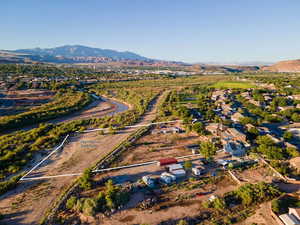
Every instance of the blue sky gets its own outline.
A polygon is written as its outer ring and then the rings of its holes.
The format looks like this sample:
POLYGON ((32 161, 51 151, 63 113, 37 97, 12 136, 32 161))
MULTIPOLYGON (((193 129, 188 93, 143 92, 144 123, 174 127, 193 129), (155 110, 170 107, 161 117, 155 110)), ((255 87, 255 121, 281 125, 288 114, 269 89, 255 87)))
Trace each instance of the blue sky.
POLYGON ((152 58, 193 62, 205 62, 212 61, 216 62, 249 61, 274 61, 300 58, 300 0, 294 0, 83 0, 5 0, 1 2, 0 25, 0 49, 11 49, 41 47, 54 47, 69 44, 79 44, 95 47, 113 49, 122 51, 127 50, 152 58))

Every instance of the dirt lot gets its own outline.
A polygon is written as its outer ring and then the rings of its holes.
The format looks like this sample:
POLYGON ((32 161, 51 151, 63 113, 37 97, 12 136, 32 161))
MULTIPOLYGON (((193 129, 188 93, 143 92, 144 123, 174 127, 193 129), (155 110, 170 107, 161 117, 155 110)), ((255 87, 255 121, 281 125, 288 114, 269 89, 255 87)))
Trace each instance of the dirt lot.
MULTIPOLYGON (((40 182, 25 182, 20 184, 17 188, 1 197, 0 208, 1 212, 5 214, 9 214, 4 221, 6 224, 37 224, 49 207, 66 187, 71 184, 76 177, 65 177, 61 178, 57 178, 40 182)), ((71 138, 69 143, 64 147, 63 151, 54 156, 43 166, 36 171, 35 170, 35 175, 53 175, 75 173, 79 173, 99 160, 105 155, 113 150, 113 148, 126 138, 138 128, 130 128, 121 133, 113 135, 107 135, 103 136, 96 133, 87 133, 71 138)), ((154 119, 156 114, 156 110, 154 106, 142 119, 139 123, 148 123, 154 119)))
POLYGON ((274 178, 273 173, 266 165, 262 164, 259 165, 253 168, 251 168, 244 170, 241 172, 237 170, 234 171, 234 173, 239 179, 240 180, 245 183, 253 183, 264 182, 271 183, 274 178))
MULTIPOLYGON (((150 133, 145 136, 141 138, 135 143, 133 145, 126 153, 121 156, 117 164, 119 166, 157 160, 164 158, 173 157, 177 157, 192 154, 191 150, 187 149, 186 146, 192 144, 198 144, 201 138, 193 134, 182 133, 172 134, 151 134, 151 130, 150 133)), ((167 126, 172 127, 172 124, 167 126)))
MULTIPOLYGON (((158 190, 161 202, 146 210, 139 210, 137 207, 139 202, 140 202, 146 198, 145 192, 137 192, 132 195, 131 199, 124 209, 120 210, 108 217, 103 217, 100 213, 94 218, 89 218, 81 217, 83 222, 84 221, 90 224, 121 225, 144 224, 158 224, 165 222, 175 221, 184 218, 197 216, 207 210, 202 207, 202 202, 208 199, 212 195, 222 195, 226 192, 234 190, 236 188, 236 184, 227 176, 226 176, 216 183, 211 183, 197 186, 191 189, 190 185, 197 184, 198 181, 190 182, 188 181, 187 185, 183 185, 176 187, 172 186, 170 190, 166 189, 158 190), (207 193, 200 197, 196 194, 200 192, 203 193, 207 193)), ((147 167, 147 171, 152 169, 156 166, 147 167)), ((127 174, 127 170, 122 173, 127 174)))
POLYGON ((275 225, 279 224, 277 222, 271 213, 271 202, 267 202, 262 204, 261 204, 257 210, 256 209, 255 214, 247 218, 247 219, 240 223, 237 224, 239 225, 248 225, 253 223, 257 223, 259 225, 275 225))

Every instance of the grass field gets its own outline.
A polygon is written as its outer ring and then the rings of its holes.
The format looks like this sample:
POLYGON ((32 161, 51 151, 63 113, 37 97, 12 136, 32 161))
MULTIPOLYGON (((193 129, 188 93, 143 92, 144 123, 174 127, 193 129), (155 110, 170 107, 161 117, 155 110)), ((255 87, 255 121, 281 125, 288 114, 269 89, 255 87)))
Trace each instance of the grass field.
POLYGON ((237 88, 242 89, 255 88, 256 86, 248 82, 229 81, 220 81, 210 86, 212 87, 220 89, 231 88, 237 88))

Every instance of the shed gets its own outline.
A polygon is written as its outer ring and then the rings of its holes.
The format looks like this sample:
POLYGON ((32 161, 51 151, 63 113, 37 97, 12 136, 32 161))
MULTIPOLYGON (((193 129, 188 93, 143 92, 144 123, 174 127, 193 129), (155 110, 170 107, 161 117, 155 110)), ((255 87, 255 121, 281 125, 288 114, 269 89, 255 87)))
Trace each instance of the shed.
POLYGON ((164 158, 166 159, 162 159, 158 160, 158 166, 164 166, 172 164, 176 164, 178 162, 177 159, 173 158, 164 158))
POLYGON ((186 174, 185 170, 181 169, 176 169, 178 170, 173 170, 171 173, 177 177, 182 177, 186 175, 186 174))
POLYGON ((168 166, 167 166, 170 172, 175 171, 173 170, 183 169, 183 166, 180 164, 172 164, 168 166))

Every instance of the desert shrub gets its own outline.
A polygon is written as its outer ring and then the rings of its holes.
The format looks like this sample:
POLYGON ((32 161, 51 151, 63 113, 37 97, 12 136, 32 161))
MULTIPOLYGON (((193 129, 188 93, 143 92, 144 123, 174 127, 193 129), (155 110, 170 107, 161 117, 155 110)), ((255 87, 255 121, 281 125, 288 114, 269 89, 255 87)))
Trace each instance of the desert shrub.
POLYGON ((274 160, 270 162, 270 165, 276 169, 279 173, 283 175, 287 175, 291 173, 292 171, 292 170, 288 162, 282 162, 274 160))
POLYGON ((235 191, 228 193, 225 199, 226 204, 230 204, 230 201, 234 200, 235 202, 239 202, 246 206, 251 206, 249 205, 255 204, 278 197, 281 193, 278 188, 270 184, 264 183, 265 182, 261 182, 257 184, 246 184, 242 186, 235 191))
POLYGON ((197 123, 193 124, 192 129, 194 131, 200 135, 205 135, 206 133, 205 127, 203 123, 201 122, 195 122, 197 123))
POLYGON ((300 156, 300 153, 296 148, 292 147, 287 147, 286 150, 287 154, 291 157, 296 157, 300 156))
POLYGON ((272 202, 272 209, 275 213, 279 214, 283 214, 288 212, 288 208, 291 207, 300 207, 300 200, 297 199, 297 198, 290 196, 284 196, 278 199, 274 199, 272 202))
POLYGON ((97 207, 97 205, 96 200, 95 200, 91 198, 86 198, 83 203, 82 210, 82 211, 85 215, 92 216, 95 214, 97 207))
POLYGON ((86 169, 81 177, 80 176, 79 183, 80 187, 84 189, 84 190, 88 190, 92 188, 92 178, 91 180, 92 173, 91 169, 86 169))
POLYGON ((220 210, 224 210, 226 207, 226 203, 224 199, 220 197, 216 197, 216 198, 212 200, 208 200, 202 203, 203 207, 208 208, 214 208, 220 210))
POLYGON ((292 139, 293 137, 293 133, 288 131, 285 131, 283 135, 283 138, 288 141, 292 139))
POLYGON ((185 220, 181 220, 176 224, 179 225, 188 225, 188 221, 187 223, 185 220))
POLYGON ((74 196, 73 196, 67 200, 66 204, 66 208, 69 209, 73 209, 77 202, 77 198, 74 196))
POLYGON ((106 206, 110 209, 116 209, 117 207, 122 205, 126 203, 129 199, 129 194, 126 192, 121 191, 121 188, 117 186, 113 185, 113 184, 112 180, 109 180, 106 184, 106 190, 105 194, 106 206))
POLYGON ((191 170, 192 168, 192 162, 188 160, 189 161, 185 161, 183 167, 184 165, 184 169, 187 170, 191 170))
POLYGON ((1 195, 14 188, 17 186, 17 183, 22 176, 23 175, 17 175, 19 176, 15 176, 6 181, 0 182, 0 195, 1 195))
POLYGON ((216 198, 216 199, 212 201, 213 208, 220 210, 222 210, 226 208, 226 204, 223 198, 216 198))
POLYGON ((84 199, 78 199, 76 202, 75 206, 74 204, 74 210, 78 212, 82 212, 83 207, 84 199))
POLYGON ((100 192, 97 197, 96 199, 97 205, 97 210, 101 212, 105 211, 106 207, 106 202, 105 193, 101 192, 100 192))

